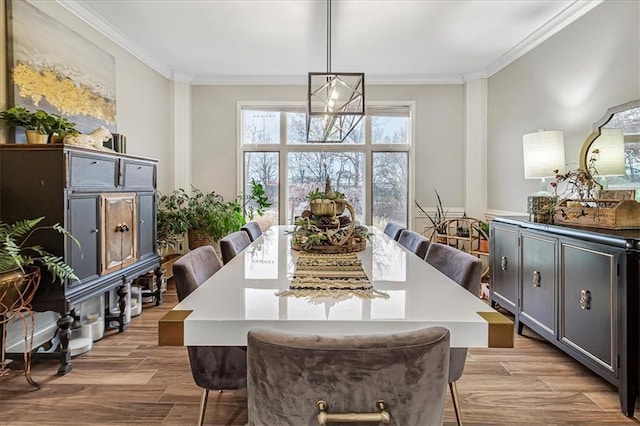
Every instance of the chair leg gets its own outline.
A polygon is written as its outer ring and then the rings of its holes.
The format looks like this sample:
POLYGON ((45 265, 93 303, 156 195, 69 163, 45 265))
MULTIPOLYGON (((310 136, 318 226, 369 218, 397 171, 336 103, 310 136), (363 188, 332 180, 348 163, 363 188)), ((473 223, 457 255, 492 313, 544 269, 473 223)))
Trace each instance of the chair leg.
POLYGON ((455 413, 458 426, 462 426, 462 422, 460 409, 460 405, 458 397, 456 382, 450 382, 449 385, 450 391, 452 398, 455 413))
POLYGON ((208 399, 209 389, 203 389, 203 392, 201 397, 200 408, 198 423, 199 426, 201 426, 204 424, 204 420, 207 402, 208 399))

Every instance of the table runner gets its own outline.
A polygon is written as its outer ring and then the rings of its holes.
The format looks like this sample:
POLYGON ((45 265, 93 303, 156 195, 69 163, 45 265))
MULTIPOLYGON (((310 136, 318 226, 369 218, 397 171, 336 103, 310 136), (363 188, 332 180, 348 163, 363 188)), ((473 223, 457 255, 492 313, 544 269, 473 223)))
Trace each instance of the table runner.
POLYGON ((386 293, 375 290, 371 284, 363 268, 360 260, 355 253, 327 254, 299 252, 296 262, 295 272, 289 289, 278 293, 278 296, 317 297, 329 297, 336 298, 351 294, 362 298, 389 297, 386 293))

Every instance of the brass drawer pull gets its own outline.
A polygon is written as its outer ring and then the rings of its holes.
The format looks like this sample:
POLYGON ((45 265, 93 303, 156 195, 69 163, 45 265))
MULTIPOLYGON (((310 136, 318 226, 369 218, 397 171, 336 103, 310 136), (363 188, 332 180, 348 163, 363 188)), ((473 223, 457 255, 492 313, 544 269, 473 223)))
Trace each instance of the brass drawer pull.
POLYGON ((535 287, 540 287, 541 285, 541 275, 539 271, 533 271, 532 282, 532 286, 535 287))
POLYGON ((508 261, 506 256, 502 256, 501 259, 501 270, 506 271, 508 266, 508 261))
POLYGON ((580 302, 580 306, 582 310, 590 310, 591 295, 590 291, 582 289, 581 292, 580 302))
POLYGON ((330 422, 333 423, 338 422, 347 423, 370 422, 375 423, 390 424, 390 415, 388 411, 386 411, 386 402, 383 400, 378 400, 375 404, 375 406, 380 412, 364 413, 327 413, 326 411, 328 407, 327 403, 321 399, 316 404, 318 408, 318 421, 319 425, 324 425, 330 422))

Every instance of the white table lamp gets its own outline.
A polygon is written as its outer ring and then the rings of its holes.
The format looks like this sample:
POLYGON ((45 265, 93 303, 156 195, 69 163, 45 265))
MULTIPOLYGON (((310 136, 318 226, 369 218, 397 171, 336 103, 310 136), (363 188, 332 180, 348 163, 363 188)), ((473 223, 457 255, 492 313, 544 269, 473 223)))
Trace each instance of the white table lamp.
POLYGON ((549 177, 555 177, 557 173, 564 174, 565 166, 563 131, 541 131, 535 133, 525 134, 523 140, 524 173, 526 179, 541 179, 539 192, 529 195, 527 199, 527 210, 532 221, 539 222, 548 222, 552 220, 552 207, 555 203, 555 196, 547 191, 547 183, 545 179, 549 177))
POLYGON ((565 159, 563 133, 562 131, 540 131, 533 133, 523 135, 524 174, 526 179, 541 179, 540 192, 547 193, 547 184, 545 178, 556 177, 556 172, 563 174, 565 169, 565 159))
POLYGON ((599 137, 594 142, 591 147, 590 152, 592 153, 594 149, 598 149, 599 151, 593 164, 598 176, 618 176, 626 174, 625 165, 625 159, 624 136, 623 129, 613 128, 603 128, 599 137))

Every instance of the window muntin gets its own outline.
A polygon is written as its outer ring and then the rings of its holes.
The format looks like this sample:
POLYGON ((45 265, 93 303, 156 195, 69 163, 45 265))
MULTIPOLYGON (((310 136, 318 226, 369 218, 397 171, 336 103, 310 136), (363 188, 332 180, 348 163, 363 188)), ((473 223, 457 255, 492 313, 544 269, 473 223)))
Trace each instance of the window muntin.
MULTIPOLYGON (((299 214, 305 204, 301 197, 306 200, 307 186, 324 188, 324 178, 320 178, 314 186, 310 179, 311 170, 296 163, 306 158, 299 153, 329 158, 338 165, 341 160, 346 164, 350 161, 358 163, 357 169, 345 168, 330 172, 332 183, 342 185, 346 175, 354 176, 359 173, 359 193, 346 194, 354 206, 358 204, 356 215, 361 222, 382 227, 390 220, 407 224, 409 209, 409 170, 411 146, 411 107, 406 105, 369 106, 360 124, 345 143, 306 143, 306 119, 303 106, 275 105, 258 106, 241 106, 240 147, 243 154, 251 152, 270 152, 273 158, 278 157, 279 176, 277 190, 278 210, 279 224, 292 224, 292 218, 299 214), (385 171, 386 161, 393 167, 396 178, 391 181, 390 172, 380 176, 373 176, 385 171), (397 199, 397 209, 393 209, 388 194, 392 192, 404 194, 397 199), (279 133, 275 131, 276 116, 279 122, 279 133), (244 135, 244 131, 253 131, 253 136, 244 135), (407 164, 404 168, 399 167, 398 163, 407 164), (279 140, 272 140, 277 133, 279 140), (400 189, 402 181, 406 187, 400 189), (252 127, 245 124, 251 121, 252 127), (386 159, 384 154, 392 155, 386 159)), ((252 175, 245 168, 245 174, 240 178, 247 189, 252 175)), ((318 179, 320 166, 316 164, 314 168, 318 179)))

